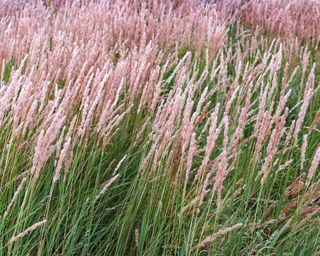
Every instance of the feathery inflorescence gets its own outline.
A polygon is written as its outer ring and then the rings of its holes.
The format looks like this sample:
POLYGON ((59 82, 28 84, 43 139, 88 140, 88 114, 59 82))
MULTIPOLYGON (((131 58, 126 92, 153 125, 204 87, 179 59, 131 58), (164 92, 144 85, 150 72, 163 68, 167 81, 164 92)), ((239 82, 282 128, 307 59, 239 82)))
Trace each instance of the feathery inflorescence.
POLYGON ((313 239, 319 219, 320 186, 319 182, 320 140, 319 44, 320 30, 316 25, 320 22, 319 5, 316 1, 249 1, 147 0, 43 1, 0 1, 0 170, 0 184, 2 191, 0 198, 0 239, 5 255, 37 255, 65 254, 88 255, 196 255, 202 253, 227 255, 289 253, 296 243, 311 255, 320 248, 313 239), (39 219, 45 220, 27 227, 39 219), (305 228, 311 235, 303 234, 305 228))

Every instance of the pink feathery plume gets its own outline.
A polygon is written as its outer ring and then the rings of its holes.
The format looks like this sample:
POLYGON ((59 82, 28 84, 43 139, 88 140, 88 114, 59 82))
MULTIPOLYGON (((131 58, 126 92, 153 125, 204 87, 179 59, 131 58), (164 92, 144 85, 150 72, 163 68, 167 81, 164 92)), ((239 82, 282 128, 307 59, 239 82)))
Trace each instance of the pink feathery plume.
POLYGON ((296 141, 297 139, 299 134, 308 108, 310 101, 313 88, 315 73, 314 75, 315 68, 315 64, 314 64, 310 72, 310 73, 306 86, 304 93, 303 103, 302 103, 296 124, 295 131, 293 136, 296 141))
POLYGON ((306 186, 308 187, 310 185, 311 181, 315 174, 318 168, 320 160, 320 147, 319 145, 315 153, 310 167, 308 171, 306 182, 306 186))
POLYGON ((221 200, 223 185, 223 181, 225 177, 227 174, 227 161, 228 135, 228 131, 229 121, 228 116, 225 116, 223 120, 224 128, 224 136, 222 153, 220 155, 220 161, 218 167, 217 173, 215 178, 215 182, 212 190, 212 194, 216 192, 217 192, 217 207, 219 208, 221 205, 221 200))

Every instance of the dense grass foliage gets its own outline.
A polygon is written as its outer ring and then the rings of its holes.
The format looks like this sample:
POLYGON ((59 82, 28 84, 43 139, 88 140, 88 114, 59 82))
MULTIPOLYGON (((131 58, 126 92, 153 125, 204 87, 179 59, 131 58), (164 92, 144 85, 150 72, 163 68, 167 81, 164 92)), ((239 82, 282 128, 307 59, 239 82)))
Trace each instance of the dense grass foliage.
POLYGON ((303 19, 298 12, 300 3, 303 11, 318 7, 317 2, 275 1, 271 4, 266 1, 178 1, 99 0, 93 1, 0 1, 0 58, 1 62, 0 97, 0 255, 318 255, 320 248, 320 95, 319 28, 311 25, 304 30, 304 24, 315 24, 320 16, 317 11, 303 19), (265 15, 271 12, 275 23, 265 15), (290 12, 290 23, 283 17, 290 12))

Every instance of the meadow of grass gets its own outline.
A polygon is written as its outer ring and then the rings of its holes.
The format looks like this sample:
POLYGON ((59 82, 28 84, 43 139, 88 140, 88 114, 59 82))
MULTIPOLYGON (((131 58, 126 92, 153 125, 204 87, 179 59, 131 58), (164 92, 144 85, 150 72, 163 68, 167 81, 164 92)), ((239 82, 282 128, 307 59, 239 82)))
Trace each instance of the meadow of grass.
POLYGON ((0 0, 0 255, 319 255, 320 249, 320 72, 319 45, 320 29, 317 25, 320 20, 319 3, 311 0, 203 1, 192 0, 178 1, 154 0, 36 1, 0 0))

